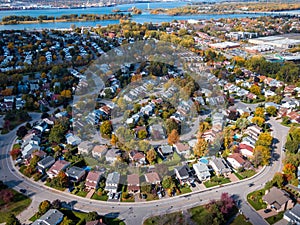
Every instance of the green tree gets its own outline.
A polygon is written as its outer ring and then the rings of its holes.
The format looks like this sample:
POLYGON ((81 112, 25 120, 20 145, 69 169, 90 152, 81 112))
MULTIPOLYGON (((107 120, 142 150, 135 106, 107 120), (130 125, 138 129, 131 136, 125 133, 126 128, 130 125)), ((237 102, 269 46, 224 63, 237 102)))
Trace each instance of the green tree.
POLYGON ((86 217, 86 222, 93 221, 99 219, 99 216, 97 212, 93 211, 91 212, 89 212, 86 217))
POLYGON ((13 213, 9 213, 9 215, 7 217, 6 221, 6 225, 21 225, 20 221, 19 221, 13 213))
POLYGON ((170 176, 165 176, 162 181, 162 185, 164 189, 171 189, 175 187, 176 185, 172 177, 170 176))
POLYGON ((266 112, 270 115, 272 116, 276 116, 277 114, 277 110, 275 106, 270 106, 266 108, 266 112))
POLYGON ((56 143, 60 143, 64 140, 64 136, 66 131, 62 124, 55 124, 52 128, 49 135, 49 141, 52 142, 56 143))
POLYGON ((151 145, 148 141, 142 140, 138 142, 139 149, 145 153, 150 150, 152 146, 151 145))
POLYGON ((151 191, 151 184, 146 182, 142 182, 141 187, 141 192, 150 193, 151 191))
POLYGON ((166 122, 166 128, 167 134, 169 134, 174 130, 176 130, 180 135, 180 127, 178 123, 173 119, 167 119, 166 122))

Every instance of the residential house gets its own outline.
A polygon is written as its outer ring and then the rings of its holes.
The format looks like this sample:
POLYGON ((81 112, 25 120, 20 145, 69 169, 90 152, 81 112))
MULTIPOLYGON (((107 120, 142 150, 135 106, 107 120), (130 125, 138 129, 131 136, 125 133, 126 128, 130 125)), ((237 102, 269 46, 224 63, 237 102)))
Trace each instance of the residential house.
POLYGON ((30 143, 26 145, 22 150, 22 154, 23 158, 27 158, 36 150, 40 150, 40 146, 35 144, 30 143))
POLYGON ((161 182, 159 175, 155 172, 150 172, 152 173, 148 173, 144 174, 144 176, 147 183, 148 181, 148 183, 156 185, 156 184, 160 184, 160 180, 161 182))
POLYGON ((200 162, 195 163, 197 164, 193 164, 193 168, 195 172, 195 173, 200 181, 202 181, 209 180, 211 176, 208 166, 204 163, 200 162))
POLYGON ((55 162, 50 168, 47 172, 47 174, 51 179, 55 177, 59 174, 60 171, 64 171, 67 167, 69 167, 71 163, 64 160, 59 160, 55 162))
POLYGON ((231 170, 229 166, 223 158, 212 157, 209 161, 209 165, 211 165, 216 174, 216 175, 220 176, 221 175, 226 176, 231 173, 231 170))
POLYGON ((298 188, 300 188, 300 164, 297 168, 297 174, 298 184, 298 188))
POLYGON ((139 176, 138 174, 130 174, 132 175, 127 175, 127 188, 128 192, 132 192, 133 193, 138 192, 140 191, 140 187, 139 176))
POLYGON ((93 146, 92 145, 89 141, 85 141, 81 142, 78 146, 78 153, 81 154, 85 154, 85 155, 89 154, 93 146))
POLYGON ((278 212, 284 211, 288 209, 291 209, 293 206, 294 205, 292 200, 287 192, 276 187, 272 187, 269 191, 266 191, 266 194, 262 197, 263 201, 267 203, 267 208, 275 209, 278 212))
POLYGON ((190 168, 186 165, 182 165, 184 166, 175 167, 174 170, 176 177, 179 181, 181 185, 184 185, 188 181, 190 177, 189 172, 190 174, 190 168))
POLYGON ((190 146, 188 144, 184 144, 179 142, 173 145, 173 146, 177 153, 180 155, 188 156, 190 153, 190 146))
POLYGON ((159 147, 158 148, 158 152, 162 157, 166 157, 165 156, 173 154, 173 147, 169 145, 163 145, 159 147))
POLYGON ((69 178, 69 181, 76 183, 82 181, 86 174, 86 171, 82 168, 76 166, 72 166, 74 167, 71 167, 66 170, 66 174, 69 178))
POLYGON ((238 169, 244 167, 244 166, 246 163, 246 161, 242 158, 241 154, 238 153, 234 153, 232 154, 227 157, 227 160, 231 166, 235 169, 238 169))
POLYGON ((80 138, 76 136, 71 133, 70 133, 65 136, 66 138, 67 144, 69 144, 73 146, 78 145, 80 144, 81 140, 80 138))
POLYGON ((44 173, 46 169, 50 168, 55 162, 55 158, 51 156, 48 156, 44 158, 37 163, 37 167, 39 171, 39 172, 43 174, 44 173))
POLYGON ((108 147, 105 145, 96 145, 92 150, 92 156, 96 158, 98 158, 105 157, 103 156, 107 153, 108 147))
POLYGON ((132 150, 131 152, 130 150, 129 156, 130 160, 137 165, 142 165, 146 164, 145 154, 136 150, 132 150))
POLYGON ((295 205, 292 209, 285 211, 284 216, 283 218, 289 222, 289 224, 291 224, 300 225, 300 205, 299 203, 295 205))
POLYGON ((240 143, 239 146, 239 150, 242 155, 248 158, 252 158, 253 156, 254 149, 253 147, 249 145, 244 143, 240 143))
POLYGON ((166 138, 166 135, 164 130, 161 124, 153 124, 155 125, 151 125, 149 129, 150 135, 153 140, 161 140, 166 138))
POLYGON ((246 129, 245 134, 249 135, 252 138, 256 141, 258 140, 258 138, 262 131, 262 128, 261 128, 256 125, 252 125, 254 126, 250 126, 246 129))
POLYGON ((114 163, 118 158, 120 155, 121 157, 121 151, 118 149, 111 149, 109 150, 108 150, 105 156, 106 161, 110 163, 114 163))
POLYGON ((63 220, 64 214, 58 210, 56 209, 49 209, 46 213, 32 223, 32 225, 55 225, 60 224, 63 220))
POLYGON ((105 190, 110 192, 111 193, 117 193, 118 185, 119 187, 120 178, 120 174, 117 172, 112 172, 114 173, 109 173, 107 177, 106 182, 105 190))
POLYGON ((85 183, 86 189, 91 190, 95 190, 99 187, 98 186, 102 173, 98 171, 89 171, 89 172, 86 178, 85 183))

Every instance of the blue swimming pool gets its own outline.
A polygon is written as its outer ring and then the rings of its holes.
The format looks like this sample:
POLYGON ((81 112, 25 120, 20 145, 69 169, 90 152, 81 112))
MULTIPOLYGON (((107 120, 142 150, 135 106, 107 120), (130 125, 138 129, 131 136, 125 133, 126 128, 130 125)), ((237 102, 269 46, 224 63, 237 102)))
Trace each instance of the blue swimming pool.
POLYGON ((208 164, 208 159, 205 157, 203 157, 199 159, 199 162, 201 162, 205 164, 208 164))

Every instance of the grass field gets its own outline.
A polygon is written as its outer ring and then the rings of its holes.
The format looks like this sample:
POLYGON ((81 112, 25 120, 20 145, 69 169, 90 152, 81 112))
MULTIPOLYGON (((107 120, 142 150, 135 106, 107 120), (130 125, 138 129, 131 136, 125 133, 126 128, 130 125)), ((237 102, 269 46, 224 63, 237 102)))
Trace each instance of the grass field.
POLYGON ((13 201, 12 202, 5 205, 4 204, 0 204, 0 223, 4 223, 6 220, 9 213, 13 213, 13 214, 17 215, 27 208, 31 203, 31 199, 24 195, 14 190, 12 190, 14 195, 13 201))
POLYGON ((266 208, 266 204, 263 202, 262 198, 265 193, 265 189, 260 189, 262 190, 255 191, 248 194, 247 199, 248 201, 255 210, 259 210, 265 208, 266 208))
POLYGON ((232 225, 253 225, 249 222, 245 220, 247 219, 242 215, 239 215, 232 221, 233 222, 229 224, 232 225))

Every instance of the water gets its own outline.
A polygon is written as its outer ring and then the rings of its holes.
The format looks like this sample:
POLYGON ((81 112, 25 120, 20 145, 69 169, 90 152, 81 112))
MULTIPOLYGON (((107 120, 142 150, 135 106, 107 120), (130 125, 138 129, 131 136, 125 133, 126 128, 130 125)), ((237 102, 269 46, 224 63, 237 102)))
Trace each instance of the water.
MULTIPOLYGON (((40 15, 46 15, 55 17, 68 14, 110 14, 115 9, 126 10, 131 8, 134 6, 140 9, 147 9, 148 5, 147 3, 139 3, 135 4, 131 4, 119 5, 116 7, 100 7, 96 8, 76 9, 53 9, 31 10, 0 11, 0 21, 4 16, 15 15, 28 15, 36 17, 40 15)), ((184 20, 195 19, 199 20, 206 19, 233 18, 252 17, 256 17, 266 15, 262 13, 252 14, 238 14, 216 15, 205 15, 207 14, 195 15, 172 16, 166 15, 151 15, 148 11, 144 11, 141 15, 133 15, 132 20, 139 23, 151 22, 153 23, 170 22, 174 20, 184 20)), ((78 27, 85 26, 92 26, 94 27, 98 25, 105 26, 112 24, 118 24, 120 20, 107 20, 105 21, 99 21, 69 22, 46 23, 32 24, 0 25, 0 30, 12 30, 35 29, 57 29, 70 28, 73 23, 78 27)), ((171 8, 180 7, 188 4, 184 2, 159 2, 155 3, 150 3, 150 9, 161 8, 171 8)))

